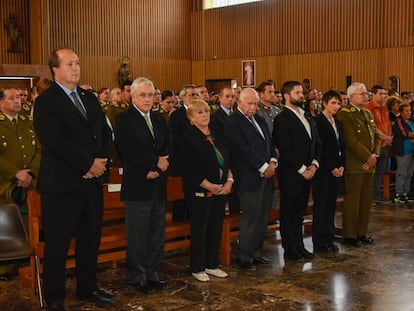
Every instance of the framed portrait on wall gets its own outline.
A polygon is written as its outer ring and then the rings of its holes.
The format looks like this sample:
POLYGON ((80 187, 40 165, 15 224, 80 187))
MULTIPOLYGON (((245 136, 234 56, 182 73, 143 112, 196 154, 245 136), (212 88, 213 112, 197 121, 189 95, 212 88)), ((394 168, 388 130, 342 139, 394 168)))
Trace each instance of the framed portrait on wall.
POLYGON ((254 87, 256 84, 256 71, 255 60, 242 60, 242 76, 243 80, 242 87, 254 87))

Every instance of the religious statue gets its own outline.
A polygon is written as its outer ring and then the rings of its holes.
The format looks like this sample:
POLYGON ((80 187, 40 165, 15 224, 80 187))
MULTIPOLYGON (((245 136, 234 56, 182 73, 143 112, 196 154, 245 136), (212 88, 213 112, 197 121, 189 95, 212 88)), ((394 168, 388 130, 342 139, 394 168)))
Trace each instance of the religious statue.
POLYGON ((21 52, 18 45, 19 45, 19 41, 22 36, 21 30, 19 25, 18 24, 16 14, 12 13, 10 13, 8 18, 5 23, 5 29, 11 40, 11 43, 9 49, 8 47, 8 52, 12 53, 16 53, 21 52))
POLYGON ((132 77, 130 73, 129 64, 129 57, 125 56, 122 60, 121 62, 121 66, 119 70, 118 77, 118 82, 120 87, 126 82, 132 81, 132 77))

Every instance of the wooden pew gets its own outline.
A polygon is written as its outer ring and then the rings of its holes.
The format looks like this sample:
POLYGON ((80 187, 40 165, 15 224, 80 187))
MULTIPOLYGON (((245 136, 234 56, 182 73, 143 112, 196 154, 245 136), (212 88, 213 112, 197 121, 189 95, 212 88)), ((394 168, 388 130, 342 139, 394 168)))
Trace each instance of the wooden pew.
MULTIPOLYGON (((119 260, 125 259, 126 235, 124 217, 124 210, 123 203, 120 199, 120 184, 107 184, 103 186, 103 221, 101 238, 98 259, 98 263, 111 263, 112 267, 116 267, 119 260)), ((42 259, 44 255, 44 242, 41 235, 41 214, 40 193, 36 191, 28 191, 28 198, 29 216, 28 214, 29 237, 30 241, 37 255, 42 259)), ((165 251, 181 249, 187 249, 190 244, 190 225, 189 221, 179 222, 166 221, 166 232, 165 251)), ((182 199, 183 195, 180 177, 169 177, 167 180, 167 200, 173 200, 182 199)), ((22 284, 30 285, 34 290, 34 260, 31 259, 29 267, 21 268, 19 272, 20 278, 22 284)), ((70 244, 66 266, 67 268, 71 268, 75 267, 74 253, 76 240, 74 238, 70 244)))
MULTIPOLYGON (((117 168, 112 168, 110 174, 110 181, 115 183, 107 184, 103 186, 104 205, 102 235, 98 258, 98 263, 105 263, 110 262, 112 267, 116 267, 119 260, 125 259, 126 236, 124 218, 124 212, 123 203, 120 199, 120 190, 122 178, 122 171, 117 168)), ((41 237, 41 213, 40 194, 35 191, 28 192, 29 220, 29 234, 31 243, 35 251, 39 258, 43 258, 44 246, 44 242, 41 237)), ((172 218, 169 210, 167 208, 166 221, 166 234, 165 251, 184 249, 188 249, 190 244, 190 221, 172 222, 172 218)), ((228 266, 231 262, 231 242, 239 238, 240 214, 235 215, 226 215, 224 219, 220 250, 220 262, 228 266)), ((167 207, 174 201, 184 198, 182 187, 181 177, 168 177, 167 182, 167 207)), ((22 284, 29 284, 34 290, 34 260, 31 259, 29 267, 20 269, 20 279, 22 284)), ((279 216, 279 209, 271 209, 269 213, 269 219, 268 232, 274 232, 279 230, 278 222, 279 216)), ((73 268, 75 265, 74 254, 75 240, 72 240, 68 253, 69 258, 67 262, 67 268, 73 268)), ((312 214, 312 203, 308 208, 307 214, 312 214)), ((275 187, 279 186, 275 177, 275 187)), ((308 225, 305 222, 305 230, 308 225)))

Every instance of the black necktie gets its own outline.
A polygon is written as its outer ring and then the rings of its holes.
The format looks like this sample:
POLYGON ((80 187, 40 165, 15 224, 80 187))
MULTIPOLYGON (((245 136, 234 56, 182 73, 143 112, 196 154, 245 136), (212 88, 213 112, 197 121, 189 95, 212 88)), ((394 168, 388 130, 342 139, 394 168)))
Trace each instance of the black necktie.
POLYGON ((87 116, 85 108, 83 106, 78 99, 76 95, 76 92, 72 92, 71 95, 73 99, 74 103, 76 107, 81 113, 86 120, 87 120, 87 116))
POLYGON ((254 118, 252 117, 250 117, 248 118, 255 129, 259 135, 263 138, 264 138, 263 135, 259 129, 257 123, 256 125, 254 118))

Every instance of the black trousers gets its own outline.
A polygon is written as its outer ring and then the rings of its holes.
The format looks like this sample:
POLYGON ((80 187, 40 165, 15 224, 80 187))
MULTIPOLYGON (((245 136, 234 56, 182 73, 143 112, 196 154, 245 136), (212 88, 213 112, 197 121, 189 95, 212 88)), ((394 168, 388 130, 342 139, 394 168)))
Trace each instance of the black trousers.
POLYGON ((218 267, 219 263, 219 250, 225 211, 225 206, 226 196, 198 197, 190 194, 186 194, 186 200, 188 204, 191 226, 190 264, 191 271, 195 273, 203 271, 207 268, 213 269, 218 267))
POLYGON ((319 169, 316 173, 315 177, 312 183, 312 191, 314 204, 313 209, 312 238, 314 247, 323 247, 329 244, 333 243, 335 231, 335 219, 336 201, 341 179, 332 175, 331 172, 321 169, 319 169))
POLYGON ((45 298, 46 302, 61 301, 65 298, 65 281, 66 263, 68 248, 71 240, 74 236, 76 239, 75 255, 76 263, 77 293, 87 293, 97 288, 96 279, 96 265, 101 233, 102 211, 102 188, 99 184, 95 187, 88 188, 88 192, 76 193, 41 193, 42 215, 42 224, 45 240, 45 245, 43 267, 43 283, 45 298))
MULTIPOLYGON (((308 205, 310 190, 310 182, 298 175, 294 177, 298 182, 293 186, 291 182, 287 188, 282 178, 280 181, 280 230, 282 241, 282 245, 285 251, 295 250, 304 248, 303 239, 303 218, 308 205)), ((295 171, 291 174, 297 174, 295 171)))

